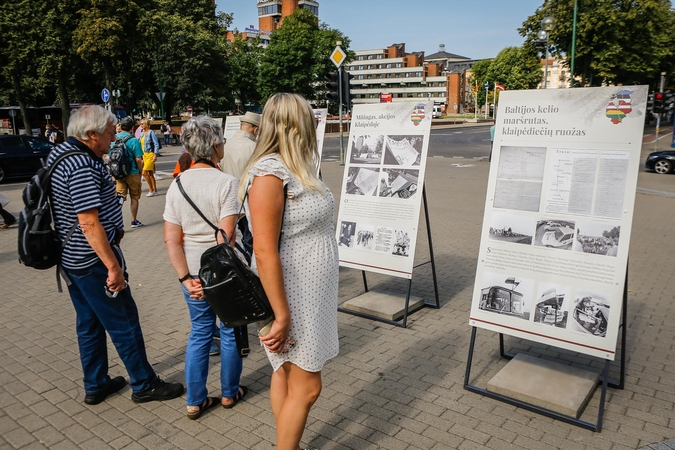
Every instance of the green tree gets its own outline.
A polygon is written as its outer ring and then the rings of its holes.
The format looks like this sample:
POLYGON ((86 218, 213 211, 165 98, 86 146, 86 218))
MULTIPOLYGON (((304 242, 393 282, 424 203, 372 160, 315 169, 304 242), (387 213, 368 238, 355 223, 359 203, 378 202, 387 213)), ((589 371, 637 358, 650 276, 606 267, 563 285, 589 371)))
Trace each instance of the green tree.
POLYGON ((531 89, 536 88, 543 78, 540 61, 536 56, 523 47, 506 47, 494 59, 477 61, 472 67, 471 85, 475 86, 478 81, 478 105, 484 105, 486 97, 485 82, 489 83, 488 101, 492 104, 496 104, 494 86, 495 82, 501 84, 508 90, 531 89))
MULTIPOLYGON (((624 84, 657 84, 661 71, 672 71, 675 66, 673 55, 675 48, 675 14, 671 9, 671 0, 578 0, 578 11, 575 56, 575 77, 581 77, 581 85, 624 84)), ((534 50, 538 44, 536 35, 541 29, 540 22, 546 15, 556 19, 556 25, 550 35, 551 51, 553 55, 567 57, 566 63, 569 67, 572 44, 572 29, 574 0, 549 0, 537 9, 523 24, 519 31, 526 39, 528 49, 534 50)))
POLYGON ((342 33, 323 24, 319 24, 316 16, 307 9, 299 8, 291 15, 285 18, 281 27, 272 33, 269 46, 265 50, 260 66, 259 79, 261 98, 264 101, 276 92, 291 92, 301 94, 310 101, 316 102, 319 93, 325 91, 325 75, 334 68, 328 57, 336 46, 336 41, 341 40, 343 50, 348 51, 349 41, 342 33))
POLYGON ((38 46, 39 38, 38 31, 40 25, 35 19, 33 9, 37 6, 35 0, 11 0, 0 3, 0 33, 3 37, 3 43, 0 47, 0 74, 10 91, 3 95, 5 104, 15 101, 19 104, 22 121, 27 132, 32 128, 27 109, 39 94, 41 87, 35 62, 38 54, 38 46))
POLYGON ((241 34, 236 33, 233 41, 228 45, 228 77, 234 95, 241 105, 249 104, 250 105, 254 104, 259 105, 261 98, 258 82, 258 74, 264 49, 260 45, 260 39, 244 40, 241 34))

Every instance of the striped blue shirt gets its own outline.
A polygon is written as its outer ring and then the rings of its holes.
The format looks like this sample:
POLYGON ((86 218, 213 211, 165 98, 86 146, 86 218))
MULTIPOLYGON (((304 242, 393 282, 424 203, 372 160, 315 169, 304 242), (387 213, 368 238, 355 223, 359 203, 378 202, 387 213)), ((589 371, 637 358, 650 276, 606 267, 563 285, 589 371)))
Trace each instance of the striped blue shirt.
MULTIPOLYGON (((98 217, 111 243, 114 238, 116 229, 123 229, 124 225, 121 207, 116 197, 115 183, 106 170, 103 161, 81 142, 71 137, 51 151, 48 160, 48 166, 62 153, 77 149, 86 151, 89 155, 73 155, 61 161, 54 171, 51 178, 51 203, 55 228, 63 241, 73 225, 78 219, 76 214, 93 209, 98 210, 98 217)), ((68 269, 80 269, 89 267, 101 260, 89 244, 80 227, 78 225, 62 253, 62 266, 68 269)))

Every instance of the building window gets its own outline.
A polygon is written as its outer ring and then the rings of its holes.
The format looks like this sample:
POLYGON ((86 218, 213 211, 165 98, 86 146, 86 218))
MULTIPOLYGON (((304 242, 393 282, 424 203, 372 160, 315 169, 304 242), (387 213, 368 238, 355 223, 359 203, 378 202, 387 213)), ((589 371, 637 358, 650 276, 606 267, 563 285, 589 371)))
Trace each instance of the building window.
MULTIPOLYGON (((265 6, 258 8, 258 12, 259 16, 261 16, 273 14, 281 14, 281 5, 277 4, 273 5, 265 6)), ((317 14, 318 16, 318 12, 317 10, 317 14)))
POLYGON ((416 72, 415 75, 416 77, 420 77, 422 76, 422 72, 416 72))
POLYGON ((359 55, 357 59, 360 61, 362 61, 364 59, 363 55, 359 55))
POLYGON ((410 77, 412 75, 408 72, 406 72, 405 75, 406 78, 410 77))
POLYGON ((403 98, 403 94, 402 93, 398 93, 397 96, 397 98, 403 98))
POLYGON ((398 68, 404 67, 402 65, 402 64, 403 63, 396 63, 395 67, 398 68))
POLYGON ((319 12, 318 11, 318 7, 310 5, 300 5, 298 6, 303 7, 310 10, 312 13, 318 16, 319 12))
POLYGON ((389 63, 387 65, 386 63, 386 68, 388 69, 392 67, 392 65, 393 64, 389 63))
POLYGON ((373 58, 373 55, 368 55, 367 59, 370 60, 374 59, 373 58))
POLYGON ((364 78, 364 76, 363 75, 359 75, 355 78, 358 80, 363 80, 364 78))
POLYGON ((367 69, 369 70, 373 68, 372 67, 371 65, 367 65, 367 69))
POLYGON ((376 54, 376 59, 382 59, 383 57, 383 55, 382 54, 378 54, 377 56, 376 54))
POLYGON ((358 68, 358 70, 363 70, 363 67, 365 66, 359 65, 358 68))

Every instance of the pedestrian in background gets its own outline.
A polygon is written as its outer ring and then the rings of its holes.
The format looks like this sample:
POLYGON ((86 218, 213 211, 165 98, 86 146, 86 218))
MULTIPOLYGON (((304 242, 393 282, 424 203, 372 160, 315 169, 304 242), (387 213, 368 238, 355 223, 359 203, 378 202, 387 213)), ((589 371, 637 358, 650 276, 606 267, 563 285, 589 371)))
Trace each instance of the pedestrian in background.
POLYGON ((100 403, 107 397, 123 388, 127 381, 121 376, 111 378, 108 373, 107 331, 129 375, 133 401, 139 403, 172 399, 181 396, 184 390, 182 383, 166 383, 159 378, 148 361, 137 308, 127 281, 126 263, 119 245, 124 233, 122 211, 116 197, 115 184, 104 166, 102 156, 108 153, 115 138, 114 129, 116 117, 101 106, 89 105, 73 110, 68 127, 68 140, 53 149, 48 157, 48 166, 64 153, 79 150, 85 151, 86 155, 78 154, 66 157, 54 170, 51 179, 51 202, 55 227, 61 239, 68 242, 63 249, 61 263, 68 282, 68 288, 76 313, 76 325, 80 358, 84 374, 85 403, 92 405, 100 403))
MULTIPOLYGON (((209 354, 216 329, 216 314, 207 302, 198 276, 201 256, 205 250, 223 242, 223 237, 219 233, 217 242, 213 230, 188 202, 177 185, 178 178, 187 195, 209 221, 228 233, 234 229, 239 210, 237 199, 238 180, 232 176, 221 172, 217 166, 223 154, 223 130, 212 118, 200 116, 189 120, 183 127, 183 144, 196 164, 173 181, 167 192, 164 216, 164 237, 170 262, 177 274, 190 315, 191 329, 186 350, 185 375, 187 387, 187 417, 193 420, 199 418, 204 411, 220 403, 225 408, 231 408, 247 394, 247 388, 240 385, 242 359, 237 349, 233 328, 220 327, 221 379, 222 399, 218 397, 209 397, 206 385, 209 368, 209 354)), ((231 235, 230 240, 234 246, 235 235, 231 235)))
POLYGON ((139 140, 132 135, 133 121, 130 117, 124 117, 117 126, 118 129, 116 139, 123 140, 129 138, 126 143, 127 150, 131 153, 129 156, 132 160, 131 168, 129 174, 125 177, 116 181, 116 192, 126 201, 128 191, 130 198, 131 228, 137 228, 143 225, 138 219, 139 201, 142 191, 141 172, 144 166, 143 155, 143 151, 139 140))
POLYGON ((270 400, 276 423, 277 450, 297 450, 312 406, 319 396, 322 388, 321 371, 326 362, 337 355, 339 350, 337 319, 338 273, 338 253, 333 222, 336 203, 327 186, 317 176, 316 163, 319 159, 316 136, 315 116, 309 103, 299 95, 284 93, 272 96, 264 107, 258 140, 250 162, 240 185, 239 198, 243 202, 247 193, 247 217, 252 229, 254 254, 252 267, 259 275, 274 312, 274 320, 268 333, 260 337, 274 372, 271 379, 270 400))
POLYGON ((4 208, 6 205, 10 203, 10 200, 6 197, 0 193, 0 215, 3 219, 4 222, 3 225, 0 225, 0 229, 6 229, 15 224, 17 220, 11 213, 7 212, 4 208))
POLYGON ((159 153, 159 142, 155 133, 150 128, 148 119, 142 119, 140 123, 143 132, 139 141, 144 152, 143 157, 144 164, 143 169, 143 176, 148 184, 150 190, 146 197, 153 197, 159 195, 157 191, 156 181, 154 176, 156 159, 159 153))
POLYGON ((240 119, 240 127, 229 140, 225 145, 224 156, 220 164, 221 169, 226 173, 228 173, 240 180, 244 174, 244 171, 255 148, 256 138, 260 125, 261 115, 250 112, 246 112, 244 116, 240 119))
POLYGON ((169 146, 171 142, 170 141, 171 128, 168 121, 165 121, 162 125, 162 131, 164 135, 164 141, 166 146, 169 146))

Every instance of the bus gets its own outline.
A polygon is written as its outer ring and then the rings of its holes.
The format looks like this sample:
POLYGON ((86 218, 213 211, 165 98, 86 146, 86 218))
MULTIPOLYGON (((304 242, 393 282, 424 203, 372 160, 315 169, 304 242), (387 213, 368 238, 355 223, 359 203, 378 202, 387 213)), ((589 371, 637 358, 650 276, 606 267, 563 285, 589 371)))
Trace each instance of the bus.
POLYGON ((499 286, 492 286, 481 289, 481 299, 479 308, 487 311, 491 311, 509 315, 523 316, 523 294, 507 288, 499 286))

